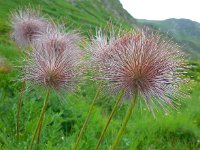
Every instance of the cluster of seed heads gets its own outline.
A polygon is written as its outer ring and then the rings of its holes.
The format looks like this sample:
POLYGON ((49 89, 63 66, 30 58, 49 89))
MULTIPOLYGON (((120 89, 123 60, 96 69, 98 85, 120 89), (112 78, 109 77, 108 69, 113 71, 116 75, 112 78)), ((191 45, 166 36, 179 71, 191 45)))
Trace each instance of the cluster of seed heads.
POLYGON ((79 76, 82 75, 82 71, 83 69, 81 59, 82 61, 82 53, 79 45, 81 38, 79 34, 74 31, 68 32, 66 33, 64 28, 60 26, 57 27, 55 24, 49 23, 49 21, 40 15, 39 11, 35 11, 31 9, 24 9, 16 12, 12 14, 12 25, 13 31, 12 36, 18 45, 23 47, 27 47, 31 48, 31 52, 27 52, 28 56, 26 57, 25 64, 23 67, 23 79, 29 81, 34 85, 39 85, 45 87, 52 88, 56 90, 71 90, 78 81, 79 83, 79 76))
MULTIPOLYGON (((127 97, 132 97, 136 89, 139 91, 139 95, 151 110, 152 106, 159 104, 165 109, 165 105, 168 104, 173 105, 176 98, 181 92, 177 89, 182 82, 181 78, 182 74, 181 70, 184 68, 184 62, 183 55, 180 50, 179 46, 170 40, 162 37, 159 33, 155 33, 146 28, 147 29, 139 29, 135 31, 125 32, 116 36, 114 33, 108 34, 98 31, 96 36, 91 39, 90 47, 88 48, 92 57, 91 61, 91 66, 95 72, 94 79, 102 80, 108 83, 108 88, 115 92, 124 91, 127 97)), ((75 83, 79 80, 79 77, 82 73, 81 63, 82 58, 82 54, 79 44, 81 39, 78 33, 72 31, 65 34, 64 30, 54 27, 40 15, 38 11, 29 10, 25 9, 17 12, 12 15, 12 24, 13 32, 12 36, 19 46, 26 46, 31 44, 32 50, 27 58, 24 68, 24 79, 30 81, 35 84, 53 88, 58 90, 63 89, 71 89, 75 83)))

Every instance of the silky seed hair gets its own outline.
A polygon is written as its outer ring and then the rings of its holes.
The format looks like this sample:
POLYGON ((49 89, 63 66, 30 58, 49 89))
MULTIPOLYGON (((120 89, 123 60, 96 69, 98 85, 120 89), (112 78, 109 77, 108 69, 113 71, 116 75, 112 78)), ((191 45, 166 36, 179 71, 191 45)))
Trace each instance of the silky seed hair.
POLYGON ((51 50, 53 48, 57 53, 61 53, 66 50, 73 54, 73 51, 76 56, 78 50, 80 53, 80 49, 79 44, 81 43, 81 39, 82 39, 79 33, 75 31, 65 32, 65 28, 59 26, 55 28, 47 28, 44 33, 43 31, 42 33, 37 35, 35 40, 33 44, 35 47, 40 48, 47 50, 51 50))
POLYGON ((34 10, 31 8, 26 8, 24 9, 18 10, 12 13, 11 16, 11 25, 12 31, 11 38, 21 47, 27 47, 34 39, 36 35, 46 30, 46 28, 51 26, 49 22, 42 16, 40 15, 40 11, 38 10, 34 10))
MULTIPOLYGON (((88 55, 92 57, 91 58, 89 61, 90 67, 92 70, 96 70, 95 74, 96 73, 100 72, 98 70, 102 67, 100 66, 105 65, 105 62, 109 59, 113 52, 112 49, 109 49, 115 42, 119 35, 123 33, 120 32, 120 30, 117 35, 115 35, 115 31, 112 29, 107 34, 108 30, 107 32, 101 29, 100 29, 96 31, 96 35, 94 36, 92 36, 91 41, 88 47, 88 55)), ((96 76, 95 77, 96 79, 96 76)))
MULTIPOLYGON (((33 51, 29 53, 29 57, 26 58, 26 62, 24 67, 23 70, 23 78, 28 81, 30 81, 33 85, 37 85, 49 88, 52 88, 58 91, 67 90, 69 91, 74 89, 77 84, 81 81, 81 77, 84 70, 82 64, 82 53, 80 48, 78 45, 76 46, 69 42, 67 46, 62 51, 58 51, 57 47, 53 44, 48 46, 44 43, 39 46, 33 47, 33 51)), ((46 41, 45 39, 43 42, 46 41)))
POLYGON ((179 46, 175 43, 159 34, 154 32, 147 28, 128 32, 121 36, 116 37, 112 37, 106 41, 104 36, 100 36, 93 41, 97 46, 96 50, 93 51, 93 55, 92 61, 96 61, 96 63, 93 63, 93 68, 96 68, 97 73, 95 77, 98 80, 103 80, 104 82, 108 82, 107 87, 108 88, 115 93, 119 93, 121 91, 125 91, 126 98, 132 98, 137 87, 137 89, 140 97, 146 104, 151 111, 159 105, 166 111, 168 106, 176 106, 176 100, 183 94, 180 90, 180 85, 186 81, 180 77, 184 76, 183 75, 182 71, 185 67, 184 62, 184 55, 181 51, 179 46), (102 53, 105 54, 106 59, 102 61, 101 57, 102 53))

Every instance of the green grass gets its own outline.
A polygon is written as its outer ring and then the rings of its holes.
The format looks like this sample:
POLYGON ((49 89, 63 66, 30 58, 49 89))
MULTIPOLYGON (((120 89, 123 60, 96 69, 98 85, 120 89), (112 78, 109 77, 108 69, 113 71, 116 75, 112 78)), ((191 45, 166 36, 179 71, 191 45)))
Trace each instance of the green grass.
MULTIPOLYGON (((199 83, 194 82, 192 86, 191 98, 184 100, 178 111, 172 111, 169 114, 157 113, 156 121, 153 117, 146 109, 141 110, 136 107, 120 144, 120 149, 146 149, 150 148, 155 149, 194 149, 199 149, 200 145, 199 141, 200 137, 200 113, 199 109, 200 103, 200 96, 199 92, 200 88, 199 83)), ((37 146, 40 149, 73 149, 73 145, 84 120, 93 96, 94 96, 94 92, 97 87, 95 84, 90 81, 91 86, 83 85, 86 91, 83 91, 81 87, 75 94, 64 94, 60 96, 51 93, 50 102, 46 114, 44 124, 42 131, 41 144, 37 146)), ((21 138, 20 143, 17 144, 16 131, 16 121, 17 103, 19 95, 20 86, 14 82, 12 82, 4 76, 1 76, 1 80, 0 111, 1 118, 0 121, 0 141, 2 148, 11 149, 23 149, 30 144, 31 137, 36 125, 39 113, 42 106, 45 93, 38 90, 37 91, 33 90, 26 91, 24 95, 21 122, 21 138)), ((101 94, 96 105, 85 134, 80 144, 80 149, 94 149, 95 145, 106 122, 110 109, 114 104, 115 99, 111 96, 101 94), (102 103, 109 100, 109 105, 102 103)), ((101 149, 108 149, 116 137, 117 131, 120 127, 127 108, 127 101, 124 104, 120 106, 111 124, 101 145, 101 149)))
MULTIPOLYGON (((43 89, 35 89, 27 88, 23 97, 23 103, 21 117, 20 142, 17 141, 16 130, 16 119, 17 105, 19 97, 19 93, 21 86, 21 82, 19 77, 20 71, 15 66, 21 65, 22 53, 9 38, 10 29, 8 20, 10 11, 20 6, 24 6, 28 3, 35 7, 40 6, 42 11, 57 20, 67 22, 70 29, 79 29, 84 35, 88 36, 88 31, 93 33, 96 26, 100 27, 106 26, 111 16, 113 24, 117 27, 130 28, 130 25, 120 17, 116 17, 99 2, 95 0, 91 3, 90 1, 77 1, 75 6, 64 0, 51 1, 45 0, 36 0, 32 1, 24 0, 18 1, 14 0, 0 1, 0 56, 5 57, 13 66, 12 72, 8 74, 0 74, 0 149, 13 150, 18 149, 20 150, 27 149, 31 141, 32 135, 36 125, 39 114, 43 104, 45 92, 43 89)), ((147 109, 136 107, 127 126, 126 131, 119 145, 119 150, 150 149, 164 150, 169 149, 181 150, 187 149, 191 149, 195 150, 200 149, 200 112, 199 108, 200 104, 200 78, 200 66, 198 62, 192 62, 192 67, 187 74, 193 81, 189 84, 191 97, 183 100, 180 107, 177 111, 173 110, 168 114, 160 112, 156 114, 157 118, 155 120, 152 115, 147 109)), ((78 87, 76 93, 51 93, 50 100, 47 110, 42 130, 40 145, 35 144, 35 149, 62 150, 72 150, 74 144, 96 91, 98 84, 88 79, 85 83, 78 87)), ((79 150, 92 150, 97 143, 101 132, 115 103, 116 98, 112 95, 106 94, 102 91, 95 105, 92 116, 86 131, 79 145, 79 150)), ((100 147, 101 150, 107 150, 112 144, 120 127, 128 105, 126 100, 118 109, 111 123, 100 147)))

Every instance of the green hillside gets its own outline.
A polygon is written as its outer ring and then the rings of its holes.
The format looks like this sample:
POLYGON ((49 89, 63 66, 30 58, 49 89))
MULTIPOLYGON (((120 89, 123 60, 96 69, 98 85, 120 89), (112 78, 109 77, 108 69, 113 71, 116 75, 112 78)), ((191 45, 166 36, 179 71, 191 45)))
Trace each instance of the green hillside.
POLYGON ((161 21, 145 20, 138 20, 139 23, 151 26, 152 27, 158 29, 162 32, 166 34, 166 33, 175 40, 182 46, 184 51, 188 54, 190 59, 199 60, 200 58, 200 23, 186 19, 169 19, 161 21))
POLYGON ((136 21, 124 10, 123 11, 122 5, 116 0, 102 2, 98 0, 91 0, 93 1, 87 0, 73 0, 69 1, 63 0, 54 1, 48 0, 9 0, 7 1, 0 1, 0 11, 1 9, 0 18, 0 25, 1 41, 3 41, 4 37, 9 31, 9 18, 10 12, 17 9, 22 8, 28 5, 29 5, 34 8, 40 8, 44 14, 51 16, 53 19, 66 23, 70 27, 75 29, 79 29, 84 32, 88 30, 93 30, 97 27, 104 27, 110 21, 114 25, 118 26, 122 25, 128 27, 130 27, 130 22, 133 23, 136 21), (117 10, 121 13, 116 15, 116 11, 112 10, 117 10), (108 4, 109 5, 104 5, 104 3, 108 4), (114 8, 111 7, 113 6, 114 8))
POLYGON ((113 0, 108 2, 107 1, 91 0, 93 1, 87 0, 67 0, 69 1, 63 0, 33 0, 35 1, 29 0, 9 0, 5 1, 0 1, 0 57, 6 57, 9 59, 16 58, 19 53, 19 49, 15 45, 10 38, 10 16, 11 12, 24 7, 30 7, 41 10, 41 11, 46 18, 51 17, 55 22, 64 23, 68 31, 69 30, 76 30, 80 31, 82 35, 87 36, 87 37, 95 33, 96 28, 100 27, 103 28, 107 28, 111 26, 118 28, 120 27, 127 28, 132 28, 136 23, 135 19, 130 16, 122 7, 121 3, 117 0, 113 0), (118 14, 113 10, 117 10, 121 13, 118 14), (9 56, 8 52, 9 53, 13 53, 14 55, 9 56))
MULTIPOLYGON (((38 89, 26 88, 23 97, 23 103, 21 111, 21 119, 20 140, 17 140, 16 131, 16 121, 17 107, 21 88, 20 71, 18 66, 23 63, 23 53, 10 38, 9 16, 11 11, 28 6, 40 8, 45 17, 51 17, 56 22, 64 22, 68 30, 79 30, 84 37, 88 38, 90 34, 94 34, 97 27, 102 27, 109 28, 111 23, 114 27, 118 28, 129 29, 137 26, 137 21, 128 14, 123 8, 119 0, 0 0, 0 150, 26 150, 30 145, 31 139, 38 120, 38 116, 42 107, 45 93, 42 89, 38 89)), ((138 104, 128 124, 124 135, 119 145, 119 150, 145 150, 149 149, 158 150, 196 150, 200 149, 200 112, 199 108, 200 104, 200 62, 191 62, 187 76, 192 80, 183 87, 190 95, 190 97, 182 98, 180 107, 165 114, 159 107, 155 119, 146 107, 141 109, 138 104)), ((45 117, 41 134, 41 143, 33 145, 35 150, 73 150, 75 141, 85 119, 93 98, 98 87, 98 83, 88 79, 86 79, 85 83, 81 84, 74 93, 51 93, 51 94, 45 117)), ((102 130, 116 101, 116 97, 107 92, 101 92, 99 97, 96 103, 86 131, 79 145, 78 150, 94 150, 100 136, 102 130)), ((117 131, 120 129, 123 118, 128 107, 129 101, 124 101, 119 107, 110 125, 100 146, 100 150, 109 150, 117 135, 117 131)), ((185 40, 189 41, 191 38, 187 39, 186 33, 182 38, 181 34, 175 35, 177 40, 185 40)), ((195 49, 191 49, 191 56, 200 53, 200 51, 195 49)), ((198 47, 198 41, 191 40, 192 44, 198 47)), ((196 36, 192 37, 194 33, 191 33, 191 37, 195 39, 196 36)), ((162 31, 168 30, 168 26, 162 31)))

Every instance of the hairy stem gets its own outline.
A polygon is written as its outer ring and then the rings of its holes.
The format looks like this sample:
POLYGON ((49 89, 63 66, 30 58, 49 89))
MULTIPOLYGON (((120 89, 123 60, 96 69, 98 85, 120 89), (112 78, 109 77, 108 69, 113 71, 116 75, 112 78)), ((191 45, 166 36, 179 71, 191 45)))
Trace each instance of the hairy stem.
POLYGON ((42 122, 44 118, 44 116, 47 106, 49 98, 50 89, 48 89, 44 103, 43 107, 41 111, 40 116, 38 121, 37 126, 33 135, 30 146, 30 150, 32 150, 32 146, 33 146, 36 135, 40 127, 40 125, 42 122))
POLYGON ((17 120, 17 137, 19 141, 20 135, 20 114, 22 102, 22 98, 24 91, 26 81, 24 80, 23 80, 21 89, 20 94, 20 96, 18 104, 17 120))
POLYGON ((102 81, 99 85, 98 89, 93 100, 89 110, 87 114, 86 120, 85 121, 78 136, 78 137, 74 146, 74 150, 76 150, 82 136, 88 122, 91 115, 91 113, 93 109, 95 102, 100 93, 102 85, 102 81))
POLYGON ((122 125, 121 129, 120 129, 113 145, 112 146, 112 150, 116 150, 117 148, 117 146, 125 130, 127 124, 129 120, 132 113, 133 109, 135 105, 138 94, 138 90, 137 87, 134 93, 133 99, 132 99, 129 107, 127 111, 124 119, 122 125))
POLYGON ((108 120, 102 132, 98 142, 96 146, 96 150, 98 150, 101 142, 109 125, 112 118, 116 110, 118 105, 119 105, 119 103, 121 100, 124 94, 124 91, 122 91, 114 107, 113 108, 108 120))

